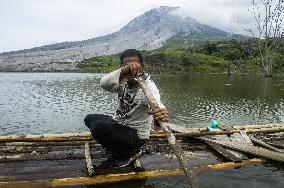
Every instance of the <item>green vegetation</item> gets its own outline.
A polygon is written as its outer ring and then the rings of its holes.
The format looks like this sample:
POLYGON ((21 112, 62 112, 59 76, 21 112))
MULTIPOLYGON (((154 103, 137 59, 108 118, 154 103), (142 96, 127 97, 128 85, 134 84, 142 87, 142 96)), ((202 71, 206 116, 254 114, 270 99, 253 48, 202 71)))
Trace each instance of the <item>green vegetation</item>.
POLYGON ((162 73, 166 71, 167 73, 190 72, 214 73, 226 72, 227 61, 222 58, 215 56, 208 55, 200 52, 195 51, 193 48, 175 48, 171 49, 168 49, 161 51, 158 50, 144 53, 144 56, 146 68, 149 72, 162 73))
POLYGON ((113 70, 117 69, 119 66, 119 61, 120 63, 119 56, 117 55, 109 55, 105 56, 100 56, 87 59, 86 59, 82 61, 77 64, 77 67, 83 70, 83 71, 90 72, 110 72, 113 70))
MULTIPOLYGON (((183 36, 175 36, 167 41, 162 48, 149 51, 142 51, 147 72, 158 73, 175 73, 188 72, 211 73, 228 73, 226 72, 235 73, 262 73, 262 68, 260 65, 260 55, 258 47, 259 39, 248 38, 228 39, 230 40, 220 39, 214 39, 200 42, 197 44, 192 41, 188 41, 189 37, 183 36)), ((101 56, 88 59, 78 63, 77 67, 78 67, 85 71, 92 72, 109 72, 118 68, 120 63, 119 54, 114 55, 101 56)), ((282 44, 278 50, 273 55, 275 73, 280 73, 284 72, 284 45, 282 44)))

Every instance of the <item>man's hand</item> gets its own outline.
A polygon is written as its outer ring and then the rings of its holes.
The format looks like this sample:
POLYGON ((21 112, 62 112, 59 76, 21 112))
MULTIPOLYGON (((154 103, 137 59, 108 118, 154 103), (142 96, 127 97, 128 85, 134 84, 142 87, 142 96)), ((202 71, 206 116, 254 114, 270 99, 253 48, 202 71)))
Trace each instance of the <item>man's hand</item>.
POLYGON ((124 76, 130 76, 135 77, 137 75, 142 75, 143 73, 143 69, 140 63, 133 61, 134 62, 129 62, 122 68, 122 72, 124 76))
POLYGON ((162 108, 158 108, 153 111, 151 111, 148 113, 153 115, 155 120, 159 120, 161 121, 168 122, 170 120, 168 111, 166 109, 162 108))

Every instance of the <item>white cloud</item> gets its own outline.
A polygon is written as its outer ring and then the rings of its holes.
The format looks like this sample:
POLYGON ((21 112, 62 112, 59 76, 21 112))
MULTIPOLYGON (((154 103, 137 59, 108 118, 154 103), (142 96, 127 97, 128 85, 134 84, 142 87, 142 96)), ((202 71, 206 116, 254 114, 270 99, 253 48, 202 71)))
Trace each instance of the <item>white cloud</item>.
POLYGON ((241 25, 247 26, 251 25, 253 20, 248 10, 250 4, 250 0, 175 0, 135 0, 103 0, 38 0, 0 0, 0 22, 1 26, 0 33, 0 52, 23 49, 58 42, 67 41, 82 40, 111 33, 118 30, 134 18, 151 9, 162 5, 177 6, 181 6, 183 14, 188 15, 203 23, 231 32, 242 32, 241 25))

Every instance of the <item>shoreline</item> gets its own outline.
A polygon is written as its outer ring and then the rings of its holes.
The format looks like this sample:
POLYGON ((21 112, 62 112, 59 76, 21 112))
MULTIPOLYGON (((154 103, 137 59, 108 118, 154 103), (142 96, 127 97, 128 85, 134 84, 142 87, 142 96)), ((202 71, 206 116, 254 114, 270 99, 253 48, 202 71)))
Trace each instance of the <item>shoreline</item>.
MULTIPOLYGON (((210 73, 202 72, 179 72, 173 73, 163 74, 159 72, 153 73, 155 72, 147 72, 153 75, 167 76, 170 75, 184 75, 188 74, 203 75, 227 75, 228 77, 233 76, 239 75, 240 76, 259 76, 266 77, 262 74, 264 73, 243 73, 231 72, 229 76, 227 72, 220 72, 218 73, 214 72, 210 73)), ((110 72, 101 72, 83 71, 85 70, 77 71, 1 71, 0 69, 0 73, 79 73, 98 74, 106 74, 110 72)), ((270 78, 281 76, 284 76, 284 73, 274 73, 273 77, 270 78)))

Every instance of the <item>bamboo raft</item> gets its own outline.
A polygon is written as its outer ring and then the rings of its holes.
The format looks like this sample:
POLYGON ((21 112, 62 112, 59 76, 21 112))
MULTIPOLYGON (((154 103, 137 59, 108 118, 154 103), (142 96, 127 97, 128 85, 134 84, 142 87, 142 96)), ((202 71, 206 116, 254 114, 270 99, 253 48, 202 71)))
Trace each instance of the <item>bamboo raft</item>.
MULTIPOLYGON (((166 139, 166 135, 161 132, 152 132, 151 136, 143 155, 132 165, 124 168, 110 168, 106 162, 107 155, 104 149, 94 140, 89 132, 82 132, 80 133, 48 134, 38 135, 20 135, 0 136, 0 187, 56 187, 74 185, 93 185, 114 183, 131 180, 147 179, 149 178, 169 176, 179 176, 184 175, 182 170, 166 139)), ((263 163, 272 163, 273 161, 284 162, 284 156, 283 151, 284 145, 284 124, 269 124, 265 125, 252 125, 234 126, 233 129, 218 131, 208 131, 207 128, 173 129, 174 133, 182 147, 184 154, 190 158, 193 168, 194 173, 199 173, 237 168, 263 163), (208 136, 216 135, 237 134, 244 131, 248 134, 255 146, 250 146, 246 147, 216 139, 211 142, 221 147, 225 146, 240 151, 244 151, 249 154, 249 159, 238 162, 233 162, 218 153, 205 143, 206 139, 210 140, 208 136)))

